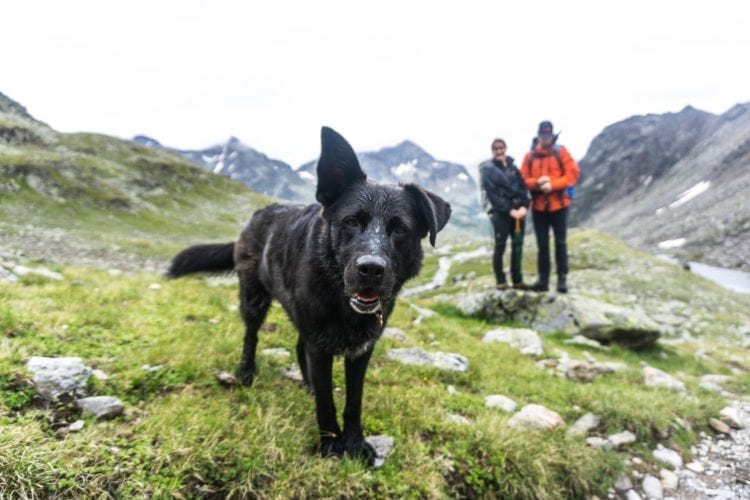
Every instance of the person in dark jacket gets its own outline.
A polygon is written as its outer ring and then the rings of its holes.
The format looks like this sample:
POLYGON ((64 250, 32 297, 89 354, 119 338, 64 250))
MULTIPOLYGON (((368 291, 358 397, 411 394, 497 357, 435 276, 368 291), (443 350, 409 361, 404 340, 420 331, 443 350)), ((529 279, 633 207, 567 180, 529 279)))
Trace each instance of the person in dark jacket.
POLYGON ((521 251, 525 226, 525 218, 530 200, 524 179, 514 164, 512 157, 506 155, 507 145, 503 139, 495 139, 492 143, 492 158, 481 163, 479 168, 480 174, 480 182, 485 208, 490 218, 494 232, 493 270, 496 278, 497 289, 504 290, 509 288, 503 266, 503 257, 508 237, 519 227, 520 233, 515 236, 520 239, 520 244, 511 246, 511 261, 510 272, 514 288, 523 289, 528 288, 523 282, 521 266, 521 251))

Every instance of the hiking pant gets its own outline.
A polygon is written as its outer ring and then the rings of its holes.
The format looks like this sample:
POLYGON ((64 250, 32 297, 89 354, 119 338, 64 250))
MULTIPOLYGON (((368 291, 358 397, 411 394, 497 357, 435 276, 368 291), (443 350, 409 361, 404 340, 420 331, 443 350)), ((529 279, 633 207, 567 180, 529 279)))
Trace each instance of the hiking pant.
MULTIPOLYGON (((506 283, 506 276, 503 269, 503 257, 508 237, 513 235, 515 224, 515 220, 507 214, 502 214, 492 211, 489 215, 493 227, 495 240, 494 247, 493 261, 492 262, 497 284, 506 283)), ((514 284, 522 282, 521 259, 514 245, 511 245, 511 263, 510 267, 511 277, 514 284)), ((520 225, 521 243, 522 243, 525 230, 525 219, 521 219, 520 225)))
POLYGON ((557 276, 567 275, 568 271, 568 259, 566 238, 568 207, 553 212, 533 211, 533 217, 534 229, 537 241, 538 249, 537 264, 539 281, 545 283, 549 282, 551 265, 550 260, 549 237, 549 230, 552 229, 555 241, 555 259, 557 276))

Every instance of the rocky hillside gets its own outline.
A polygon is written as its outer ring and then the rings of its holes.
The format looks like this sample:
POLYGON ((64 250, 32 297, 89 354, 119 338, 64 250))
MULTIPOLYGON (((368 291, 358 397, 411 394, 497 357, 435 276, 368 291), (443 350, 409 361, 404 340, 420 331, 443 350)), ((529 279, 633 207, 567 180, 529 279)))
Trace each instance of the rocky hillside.
MULTIPOLYGON (((393 184, 415 182, 450 201, 453 211, 450 224, 464 228, 477 226, 478 221, 484 222, 485 218, 480 216, 479 195, 478 186, 463 165, 437 160, 419 146, 411 141, 405 141, 395 146, 383 148, 377 151, 358 153, 359 160, 368 177, 379 182, 393 184)), ((303 178, 308 179, 312 186, 315 182, 315 174, 316 160, 302 165, 298 171, 303 178)))
POLYGON ((750 269, 750 205, 746 202, 750 181, 750 103, 735 106, 723 115, 717 116, 688 107, 678 113, 659 115, 636 116, 610 126, 595 138, 581 163, 582 177, 576 195, 576 205, 571 218, 575 224, 603 229, 625 239, 632 244, 649 251, 669 253, 681 259, 700 261, 724 267, 750 269))
POLYGON ((291 166, 282 161, 270 158, 264 154, 244 144, 235 137, 230 138, 226 143, 199 150, 181 150, 165 147, 154 139, 141 135, 134 138, 134 142, 153 148, 165 149, 180 155, 201 166, 215 173, 227 176, 244 184, 255 191, 274 198, 307 203, 314 201, 314 188, 295 173, 291 166))
POLYGON ((0 257, 41 259, 59 262, 96 263, 103 257, 137 269, 152 258, 153 267, 183 244, 201 239, 224 239, 234 237, 252 209, 270 201, 238 183, 206 171, 177 155, 102 135, 86 133, 62 134, 31 116, 22 105, 0 93, 0 257))

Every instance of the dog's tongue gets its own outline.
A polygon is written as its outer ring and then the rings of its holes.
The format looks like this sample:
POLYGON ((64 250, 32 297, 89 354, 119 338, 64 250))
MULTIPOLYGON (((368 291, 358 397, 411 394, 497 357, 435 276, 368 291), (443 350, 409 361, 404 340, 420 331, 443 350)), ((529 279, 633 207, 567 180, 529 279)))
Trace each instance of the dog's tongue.
POLYGON ((378 300, 380 296, 373 292, 365 291, 357 293, 357 298, 359 301, 367 303, 368 302, 374 302, 378 300))

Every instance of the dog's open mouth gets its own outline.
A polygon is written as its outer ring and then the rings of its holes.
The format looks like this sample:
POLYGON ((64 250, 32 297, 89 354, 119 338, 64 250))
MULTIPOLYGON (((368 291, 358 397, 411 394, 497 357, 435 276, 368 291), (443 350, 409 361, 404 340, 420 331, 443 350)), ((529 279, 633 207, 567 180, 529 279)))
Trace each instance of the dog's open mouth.
POLYGON ((381 310, 381 303, 380 296, 375 292, 368 289, 357 292, 355 292, 350 299, 350 305, 355 311, 361 314, 374 314, 381 310))

